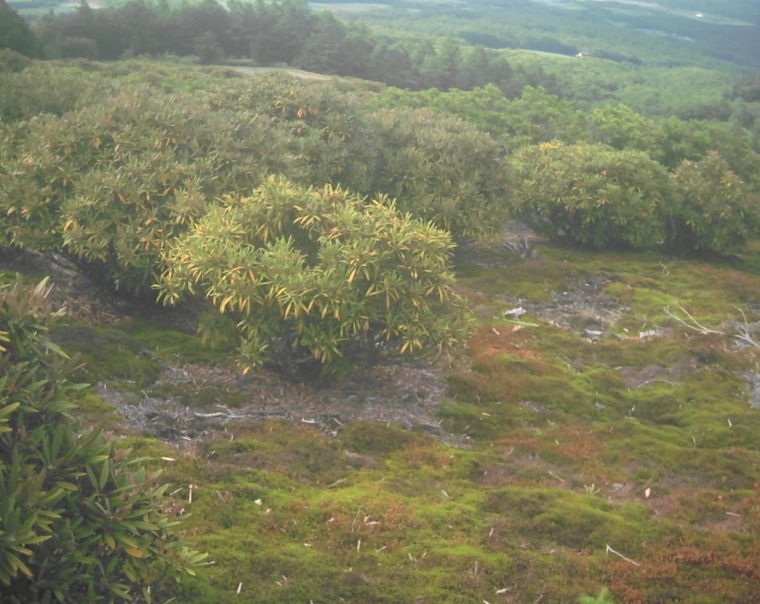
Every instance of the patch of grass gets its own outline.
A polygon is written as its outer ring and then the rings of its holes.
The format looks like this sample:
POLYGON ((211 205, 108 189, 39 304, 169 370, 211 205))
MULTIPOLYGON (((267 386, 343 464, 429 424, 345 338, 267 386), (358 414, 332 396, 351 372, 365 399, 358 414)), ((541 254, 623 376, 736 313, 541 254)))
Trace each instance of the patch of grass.
POLYGON ((200 336, 175 329, 168 329, 157 321, 136 321, 117 325, 137 341, 145 348, 161 359, 168 363, 207 363, 230 362, 230 348, 217 348, 204 344, 200 336))
POLYGON ((485 511, 497 513, 510 519, 519 535, 544 544, 555 544, 577 549, 595 548, 604 549, 606 544, 615 543, 633 553, 641 553, 647 543, 663 534, 663 529, 650 510, 641 505, 614 503, 594 495, 554 488, 511 487, 492 491, 484 505, 485 511))
POLYGON ((439 419, 441 418, 444 429, 456 434, 461 434, 471 438, 483 440, 496 438, 500 430, 499 423, 490 415, 483 411, 479 407, 465 403, 450 402, 441 406, 438 412, 439 419))
POLYGON ((147 391, 151 397, 162 399, 175 399, 183 405, 196 409, 210 410, 216 409, 217 405, 222 404, 227 408, 233 409, 241 407, 249 401, 244 392, 240 389, 225 384, 211 385, 201 385, 191 382, 166 382, 162 381, 150 387, 147 391))
POLYGON ((100 326, 96 327, 72 323, 55 328, 52 335, 57 344, 70 354, 78 354, 85 366, 85 379, 95 382, 107 379, 119 380, 132 382, 139 386, 144 386, 155 382, 161 371, 161 362, 136 339, 128 335, 124 331, 112 327, 100 326))
POLYGON ((638 568, 622 564, 616 565, 610 574, 610 586, 614 593, 620 593, 624 601, 673 601, 688 592, 688 601, 703 604, 717 601, 730 602, 752 602, 756 596, 756 578, 758 574, 758 559, 746 544, 727 535, 711 535, 692 530, 689 534, 667 537, 650 545, 638 568))
POLYGON ((351 423, 340 432, 340 442, 351 452, 385 456, 406 446, 416 439, 421 437, 394 425, 386 425, 365 421, 357 421, 351 423))
POLYGON ((164 327, 159 323, 144 321, 128 321, 123 323, 108 325, 88 325, 72 322, 58 326, 51 332, 54 339, 68 354, 78 354, 86 368, 85 378, 90 381, 117 380, 133 383, 142 388, 156 382, 165 364, 198 363, 210 363, 228 360, 226 353, 213 350, 203 344, 200 337, 164 327))
POLYGON ((124 431, 124 419, 116 410, 113 406, 91 391, 85 391, 82 396, 76 400, 77 406, 75 413, 76 417, 84 427, 97 427, 107 431, 124 431))

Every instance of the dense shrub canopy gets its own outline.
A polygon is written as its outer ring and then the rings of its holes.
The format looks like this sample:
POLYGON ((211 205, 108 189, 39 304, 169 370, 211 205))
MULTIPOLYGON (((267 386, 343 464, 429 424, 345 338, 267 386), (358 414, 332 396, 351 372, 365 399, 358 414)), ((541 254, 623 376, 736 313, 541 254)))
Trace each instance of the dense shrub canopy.
POLYGON ((485 236, 502 228, 507 215, 510 186, 510 166, 503 160, 504 150, 488 135, 478 131, 462 120, 441 115, 426 109, 412 110, 391 109, 375 113, 372 117, 375 135, 379 143, 377 164, 372 172, 372 185, 369 192, 385 194, 397 200, 399 209, 420 218, 433 221, 436 225, 451 232, 455 238, 485 236))
POLYGON ((760 221, 760 197, 750 192, 743 181, 729 167, 726 161, 717 152, 712 152, 700 161, 684 160, 674 173, 675 194, 673 204, 666 209, 666 214, 669 248, 678 251, 710 252, 725 255, 734 254, 743 248, 747 240, 757 232, 760 221))
POLYGON ((617 150, 604 145, 594 144, 566 145, 554 142, 524 148, 515 155, 514 162, 518 175, 519 189, 515 211, 538 231, 553 238, 563 238, 594 247, 609 245, 621 245, 644 247, 660 243, 665 235, 660 212, 668 197, 669 178, 665 169, 642 152, 617 150))
POLYGON ((155 85, 62 70, 48 81, 62 89, 58 105, 44 98, 42 74, 31 68, 19 74, 6 74, 9 95, 16 90, 30 103, 21 110, 8 96, 6 109, 15 119, 3 128, 5 136, 0 146, 0 219, 8 244, 40 249, 63 249, 88 263, 89 269, 120 289, 136 295, 148 292, 162 268, 158 265, 160 253, 201 216, 216 196, 254 189, 267 175, 282 174, 294 182, 320 186, 330 182, 371 197, 386 193, 404 211, 451 231, 456 237, 488 234, 498 228, 506 214, 507 174, 498 144, 466 123, 429 112, 367 111, 356 98, 329 84, 296 82, 286 78, 235 78, 215 82, 194 93, 163 91, 160 76, 155 85), (76 82, 91 89, 86 93, 79 90, 76 82))
MULTIPOLYGON (((0 221, 7 245, 64 252, 78 258, 90 273, 131 294, 151 294, 161 274, 165 297, 196 287, 227 312, 229 304, 213 294, 218 284, 196 275, 170 287, 167 274, 189 269, 175 253, 175 243, 203 258, 199 225, 208 230, 247 206, 253 218, 235 217, 245 227, 262 218, 253 200, 282 188, 295 200, 329 190, 363 220, 380 220, 379 204, 387 205, 384 221, 412 221, 409 253, 428 245, 420 230, 446 229, 455 240, 498 234, 510 209, 545 235, 590 245, 656 246, 664 242, 681 251, 733 253, 757 231, 752 202, 757 186, 752 166, 755 156, 748 134, 733 136, 729 126, 707 128, 684 122, 647 120, 621 105, 584 113, 540 88, 528 88, 520 99, 508 100, 494 87, 474 92, 431 92, 415 96, 416 102, 455 110, 469 120, 491 124, 491 135, 477 130, 470 122, 417 106, 408 110, 388 106, 401 92, 379 94, 350 82, 306 82, 275 75, 243 76, 234 71, 129 61, 111 67, 84 61, 54 68, 35 63, 16 73, 0 72, 0 221), (724 163, 712 170, 711 143, 719 145, 724 163), (265 182, 269 184, 252 197, 240 197, 265 182), (569 142, 546 141, 557 135, 569 142)), ((388 327, 398 318, 365 319, 322 340, 311 320, 296 321, 286 307, 271 306, 273 297, 259 300, 269 314, 257 325, 240 323, 249 364, 301 351, 327 365, 340 364, 353 347, 377 349, 374 333, 380 333, 385 351, 422 346, 447 347, 446 340, 461 341, 459 327, 425 326, 419 334, 388 327)), ((330 249, 313 230, 290 242, 288 230, 280 239, 255 243, 257 262, 268 262, 272 280, 303 269, 309 274, 303 295, 314 291, 315 249, 330 249)), ((399 306, 414 305, 416 290, 406 282, 398 294, 399 306)), ((359 308, 368 303, 351 288, 334 290, 359 308)), ((216 245, 238 247, 248 240, 219 232, 216 245)), ((389 266, 384 259, 367 279, 379 278, 389 266)), ((364 235, 350 245, 366 246, 374 239, 364 235)), ((445 258, 450 242, 435 252, 445 258)), ((236 320, 245 309, 233 307, 236 320)))
POLYGON ((367 203, 355 195, 338 188, 313 189, 297 186, 282 178, 271 177, 249 197, 228 197, 214 207, 165 253, 166 268, 161 279, 162 298, 173 303, 189 292, 208 297, 220 312, 231 314, 239 323, 243 364, 249 367, 270 360, 314 358, 331 371, 351 364, 359 353, 420 353, 423 349, 445 351, 462 342, 467 324, 463 302, 453 289, 454 277, 448 266, 452 244, 448 234, 430 224, 400 214, 384 198, 367 203))

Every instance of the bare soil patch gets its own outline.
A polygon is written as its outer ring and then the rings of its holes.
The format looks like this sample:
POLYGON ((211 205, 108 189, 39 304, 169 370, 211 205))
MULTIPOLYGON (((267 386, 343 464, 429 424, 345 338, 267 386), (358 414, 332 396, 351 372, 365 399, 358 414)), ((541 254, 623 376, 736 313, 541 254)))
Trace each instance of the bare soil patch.
POLYGON ((251 75, 253 76, 270 73, 282 73, 296 78, 305 80, 326 81, 331 80, 332 76, 310 72, 298 69, 267 67, 247 67, 241 66, 239 67, 234 67, 234 70, 246 75, 251 75))
POLYGON ((214 367, 192 364, 166 368, 155 386, 183 385, 197 391, 215 389, 220 393, 219 399, 201 409, 181 402, 178 396, 153 396, 150 388, 138 394, 113 389, 102 383, 97 385, 96 392, 119 410, 132 426, 168 441, 187 442, 211 436, 238 422, 271 418, 280 418, 317 427, 334 434, 347 422, 357 419, 398 424, 410 429, 446 437, 435 412, 446 394, 440 370, 427 364, 402 364, 384 364, 362 369, 349 377, 326 386, 319 387, 287 381, 271 371, 263 370, 244 375, 235 368, 214 367), (226 398, 245 401, 234 408, 224 403, 226 398))

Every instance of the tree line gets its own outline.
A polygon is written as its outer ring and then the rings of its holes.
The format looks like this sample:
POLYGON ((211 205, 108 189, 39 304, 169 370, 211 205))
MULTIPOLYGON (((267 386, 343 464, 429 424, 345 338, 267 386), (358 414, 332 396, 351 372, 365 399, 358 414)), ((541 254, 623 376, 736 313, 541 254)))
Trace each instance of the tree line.
POLYGON ((42 50, 39 41, 23 18, 7 4, 6 0, 0 0, 0 50, 9 49, 28 57, 37 58, 42 57, 42 50))
POLYGON ((406 88, 419 89, 434 87, 441 89, 457 88, 470 89, 490 82, 515 94, 526 79, 535 77, 515 69, 496 52, 482 47, 464 47, 451 39, 417 38, 396 39, 375 33, 362 24, 345 24, 328 12, 314 13, 305 0, 258 1, 251 3, 233 0, 224 7, 212 0, 202 2, 171 7, 165 2, 152 5, 141 1, 132 1, 120 7, 93 10, 84 1, 75 13, 58 16, 48 15, 35 24, 34 29, 46 58, 85 58, 108 61, 143 55, 156 56, 167 54, 198 57, 204 63, 218 63, 233 59, 244 59, 260 66, 291 66, 322 73, 357 77, 406 88))

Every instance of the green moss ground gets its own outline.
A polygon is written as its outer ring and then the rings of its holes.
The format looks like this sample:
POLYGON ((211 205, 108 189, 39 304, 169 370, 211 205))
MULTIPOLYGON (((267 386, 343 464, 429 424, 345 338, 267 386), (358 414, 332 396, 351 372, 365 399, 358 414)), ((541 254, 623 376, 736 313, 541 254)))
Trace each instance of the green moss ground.
MULTIPOLYGON (((760 574, 757 552, 760 528, 760 411, 751 408, 744 372, 757 368, 759 349, 737 346, 725 321, 743 309, 751 321, 760 293, 757 250, 730 264, 624 252, 594 253, 540 245, 537 258, 524 259, 505 251, 492 251, 487 267, 462 257, 458 267, 461 289, 475 302, 480 320, 463 362, 446 371, 447 394, 438 417, 457 445, 394 425, 354 420, 333 435, 308 424, 280 420, 228 423, 227 432, 182 449, 130 431, 122 439, 135 453, 162 467, 174 498, 173 513, 191 512, 183 527, 192 546, 208 551, 213 564, 169 592, 182 602, 428 602, 572 602, 608 587, 608 599, 620 602, 753 602, 760 574), (581 323, 559 327, 537 311, 510 322, 501 315, 519 299, 538 310, 581 279, 599 277, 606 306, 617 311, 597 341, 586 338, 581 323), (705 325, 728 333, 702 335, 675 321, 663 308, 680 305, 705 325), (638 332, 655 329, 659 335, 642 338, 638 332), (198 485, 189 503, 189 484, 198 485)), ((200 410, 221 399, 232 409, 242 404, 238 393, 201 384, 156 385, 155 379, 165 365, 230 363, 225 353, 205 350, 199 338, 144 321, 104 326, 66 324, 55 332, 61 345, 82 355, 92 379, 122 388, 149 389, 152 396, 173 396, 200 410)), ((81 401, 83 419, 119 433, 118 415, 91 393, 81 401)))

